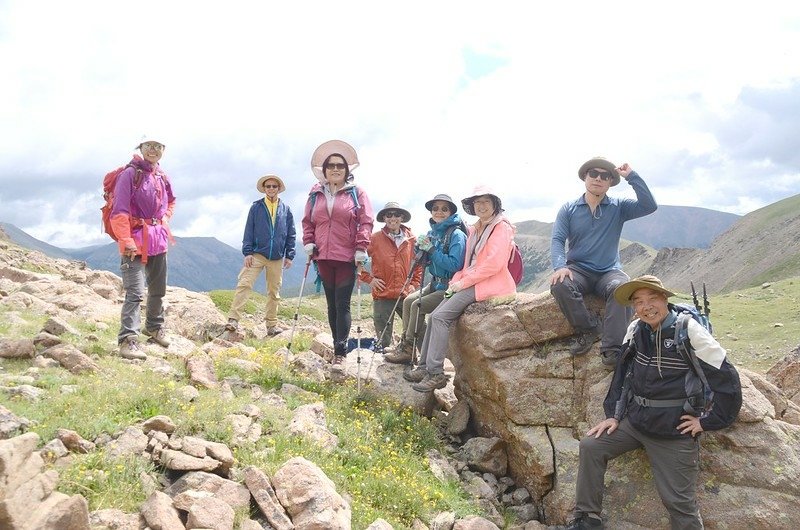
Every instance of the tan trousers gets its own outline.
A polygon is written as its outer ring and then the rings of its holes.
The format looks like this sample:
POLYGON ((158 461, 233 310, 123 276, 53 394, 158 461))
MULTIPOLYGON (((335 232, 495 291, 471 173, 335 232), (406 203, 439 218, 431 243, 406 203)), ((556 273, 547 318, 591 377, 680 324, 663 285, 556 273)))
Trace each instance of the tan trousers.
POLYGON ((238 281, 228 317, 229 319, 240 320, 241 312, 245 304, 255 282, 262 270, 266 270, 267 299, 265 320, 267 327, 277 326, 277 311, 280 298, 280 290, 282 282, 282 273, 283 259, 269 260, 259 253, 253 253, 253 267, 243 267, 238 276, 238 281))

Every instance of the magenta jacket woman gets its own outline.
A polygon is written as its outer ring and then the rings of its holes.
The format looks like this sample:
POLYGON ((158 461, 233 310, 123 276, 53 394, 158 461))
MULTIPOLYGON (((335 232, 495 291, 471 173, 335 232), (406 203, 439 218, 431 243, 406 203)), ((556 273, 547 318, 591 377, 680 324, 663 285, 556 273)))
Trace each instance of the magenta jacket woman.
POLYGON ((309 258, 314 260, 326 295, 328 319, 334 342, 334 365, 341 365, 347 353, 346 347, 351 325, 350 302, 357 270, 367 259, 367 249, 373 229, 373 218, 372 207, 367 195, 361 188, 354 185, 351 171, 359 165, 355 150, 345 142, 332 140, 319 146, 312 156, 311 167, 319 181, 310 191, 302 222, 304 248, 309 258))

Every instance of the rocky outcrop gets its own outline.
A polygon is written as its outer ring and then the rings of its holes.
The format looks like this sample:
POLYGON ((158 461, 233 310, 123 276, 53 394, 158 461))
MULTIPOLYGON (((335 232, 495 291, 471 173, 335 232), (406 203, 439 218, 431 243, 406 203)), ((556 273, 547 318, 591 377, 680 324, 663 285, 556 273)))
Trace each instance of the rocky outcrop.
MULTIPOLYGON (((540 295, 518 295, 516 303, 500 306, 483 303, 471 305, 456 325, 456 333, 451 333, 449 354, 456 368, 456 395, 470 406, 472 421, 481 435, 498 437, 506 442, 509 471, 531 494, 543 521, 549 524, 564 524, 573 508, 579 440, 588 427, 603 419, 602 403, 612 375, 603 369, 595 348, 582 357, 570 357, 567 342, 573 332, 548 292, 540 295)), ((775 410, 782 402, 778 388, 752 372, 740 369, 745 403, 736 424, 723 431, 704 433, 702 440, 702 467, 698 495, 704 520, 709 527, 749 528, 800 527, 800 428, 775 410)), ((663 528, 667 516, 654 489, 646 455, 636 451, 610 463, 604 507, 610 526, 635 525, 648 528, 663 528)), ((590 300, 590 307, 597 312, 603 311, 597 300, 590 300)))
POLYGON ((41 441, 36 433, 26 433, 0 442, 0 528, 11 530, 39 529, 44 530, 89 530, 89 519, 87 501, 80 495, 69 496, 55 490, 58 480, 58 473, 52 469, 45 471, 45 461, 36 449, 41 441))

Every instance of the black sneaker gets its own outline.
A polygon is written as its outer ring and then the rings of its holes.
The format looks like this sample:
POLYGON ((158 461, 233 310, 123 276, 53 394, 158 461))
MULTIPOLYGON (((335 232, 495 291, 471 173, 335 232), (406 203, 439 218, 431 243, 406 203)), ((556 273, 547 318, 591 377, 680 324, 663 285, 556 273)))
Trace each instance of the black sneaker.
POLYGON ((588 352, 592 346, 600 337, 600 332, 596 328, 591 330, 583 332, 577 335, 570 347, 570 354, 574 356, 579 356, 588 352))
POLYGON ((601 519, 591 517, 587 514, 582 514, 582 515, 574 519, 568 523, 566 530, 580 530, 599 529, 603 529, 603 523, 601 519))

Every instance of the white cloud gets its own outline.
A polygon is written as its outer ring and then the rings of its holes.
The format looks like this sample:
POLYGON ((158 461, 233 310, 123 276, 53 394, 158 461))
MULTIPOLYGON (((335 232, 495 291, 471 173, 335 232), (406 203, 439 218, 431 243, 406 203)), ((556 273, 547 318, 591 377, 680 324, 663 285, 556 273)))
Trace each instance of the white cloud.
MULTIPOLYGON (((13 0, 0 4, 0 59, 5 68, 0 88, 0 217, 55 245, 74 246, 99 242, 100 178, 110 169, 125 162, 141 133, 162 134, 168 147, 163 160, 179 201, 173 228, 180 235, 214 236, 238 248, 247 208, 257 196, 253 186, 259 175, 273 171, 284 178, 298 225, 306 191, 314 181, 308 166, 311 151, 322 141, 338 137, 355 145, 363 166, 355 174, 378 210, 387 200, 399 200, 412 211, 415 230, 427 228, 423 203, 437 192, 449 192, 457 201, 482 181, 496 186, 512 219, 552 221, 559 206, 582 191, 575 170, 586 157, 602 154, 617 162, 627 161, 647 179, 660 203, 710 207, 741 214, 798 191, 800 167, 770 162, 769 153, 743 154, 722 134, 744 116, 759 134, 781 110, 742 111, 742 90, 791 89, 800 81, 800 8, 795 4, 741 6, 720 2, 655 4, 638 2, 542 4, 506 2, 409 2, 395 5, 355 2, 161 2, 146 0, 132 6, 100 1, 28 2, 13 0), (751 185, 756 170, 760 186, 751 185)), ((630 194, 623 184, 612 193, 630 194)))

